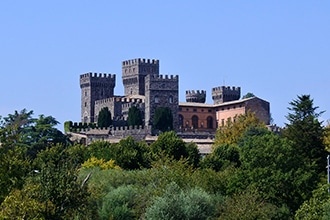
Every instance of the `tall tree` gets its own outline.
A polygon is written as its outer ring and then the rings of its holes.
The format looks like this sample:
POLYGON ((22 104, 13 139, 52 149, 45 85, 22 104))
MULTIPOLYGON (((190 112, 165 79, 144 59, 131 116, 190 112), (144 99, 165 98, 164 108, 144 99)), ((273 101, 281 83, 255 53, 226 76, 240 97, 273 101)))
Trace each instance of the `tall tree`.
POLYGON ((112 123, 111 113, 108 108, 109 107, 104 107, 104 109, 103 107, 99 113, 98 118, 98 127, 109 127, 112 123))
POLYGON ((284 133, 284 135, 294 143, 294 147, 297 154, 299 154, 303 157, 306 164, 311 164, 315 163, 317 166, 317 172, 325 171, 327 153, 323 141, 324 130, 318 118, 324 111, 317 112, 318 107, 314 107, 313 99, 311 99, 310 95, 302 95, 288 104, 292 105, 288 108, 291 112, 286 117, 289 122, 286 126, 284 133))
POLYGON ((171 109, 168 107, 160 107, 155 110, 154 123, 154 127, 159 130, 164 132, 167 131, 173 130, 173 117, 171 109))
POLYGON ((128 114, 128 125, 133 125, 131 126, 138 125, 142 125, 143 122, 142 117, 142 112, 135 106, 133 106, 129 109, 128 114))

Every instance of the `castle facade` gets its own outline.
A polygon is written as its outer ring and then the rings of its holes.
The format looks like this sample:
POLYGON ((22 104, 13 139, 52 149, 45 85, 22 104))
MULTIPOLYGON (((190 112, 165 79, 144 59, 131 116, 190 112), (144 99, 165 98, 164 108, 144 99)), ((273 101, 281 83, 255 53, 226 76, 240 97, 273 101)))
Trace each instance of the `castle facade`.
POLYGON ((80 75, 81 101, 81 122, 86 123, 92 123, 97 122, 98 115, 102 108, 106 107, 110 110, 113 120, 113 128, 99 132, 89 130, 86 134, 94 135, 94 139, 97 138, 97 133, 102 133, 103 140, 106 136, 111 139, 111 134, 134 135, 137 131, 130 130, 128 127, 120 129, 119 127, 127 125, 128 110, 135 105, 143 114, 143 126, 138 128, 138 134, 152 135, 152 127, 155 110, 159 107, 167 107, 171 109, 173 116, 173 128, 180 134, 214 134, 218 127, 235 120, 235 117, 240 114, 245 114, 249 111, 255 112, 257 117, 267 125, 270 123, 270 103, 257 97, 253 97, 245 99, 240 99, 241 93, 240 87, 236 87, 220 86, 212 89, 212 94, 213 104, 206 104, 206 90, 192 90, 186 91, 186 102, 179 102, 179 75, 161 75, 159 72, 159 60, 138 58, 129 60, 122 61, 122 81, 124 88, 124 95, 115 95, 114 90, 116 83, 116 75, 112 74, 88 73, 80 75), (126 129, 126 133, 121 131, 126 129))

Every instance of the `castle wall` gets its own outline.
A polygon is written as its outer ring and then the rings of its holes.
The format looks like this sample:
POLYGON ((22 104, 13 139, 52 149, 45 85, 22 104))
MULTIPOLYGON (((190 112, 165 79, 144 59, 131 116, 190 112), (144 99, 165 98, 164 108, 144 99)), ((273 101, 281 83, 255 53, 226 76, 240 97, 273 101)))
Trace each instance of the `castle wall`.
POLYGON ((145 79, 145 125, 152 125, 155 111, 158 107, 169 107, 173 114, 173 128, 176 129, 178 128, 178 112, 179 96, 178 85, 179 77, 171 75, 172 76, 164 75, 147 75, 145 79))
POLYGON ((187 91, 186 92, 186 102, 192 102, 201 103, 205 103, 206 99, 206 91, 204 90, 199 91, 201 90, 194 91, 196 90, 189 90, 187 91))

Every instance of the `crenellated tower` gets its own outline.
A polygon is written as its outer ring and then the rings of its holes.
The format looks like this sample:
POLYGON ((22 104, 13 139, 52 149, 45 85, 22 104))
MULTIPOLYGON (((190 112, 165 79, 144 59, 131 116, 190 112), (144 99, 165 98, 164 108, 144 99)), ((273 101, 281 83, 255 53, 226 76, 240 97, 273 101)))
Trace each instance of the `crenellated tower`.
POLYGON ((114 96, 114 90, 116 78, 114 74, 107 74, 88 73, 80 75, 81 100, 81 121, 87 123, 91 122, 95 122, 94 119, 95 114, 94 110, 95 106, 95 102, 98 100, 109 98, 114 96))
POLYGON ((241 94, 240 87, 232 87, 232 88, 228 86, 222 86, 218 87, 212 88, 212 98, 214 102, 214 104, 219 104, 230 101, 239 100, 241 94))
POLYGON ((159 60, 155 60, 136 58, 138 59, 134 59, 123 61, 122 64, 122 77, 124 88, 124 94, 125 96, 136 95, 145 95, 145 77, 150 74, 155 75, 159 75, 159 60))
POLYGON ((196 91, 194 90, 187 90, 186 93, 186 102, 203 103, 205 103, 206 99, 206 91, 204 90, 200 90, 202 91, 198 90, 196 91))
POLYGON ((145 77, 145 126, 152 125, 155 111, 159 107, 168 107, 171 109, 173 116, 173 128, 176 129, 178 128, 178 115, 179 93, 179 78, 176 74, 175 76, 171 75, 159 75, 155 74, 155 75, 150 74, 145 77))

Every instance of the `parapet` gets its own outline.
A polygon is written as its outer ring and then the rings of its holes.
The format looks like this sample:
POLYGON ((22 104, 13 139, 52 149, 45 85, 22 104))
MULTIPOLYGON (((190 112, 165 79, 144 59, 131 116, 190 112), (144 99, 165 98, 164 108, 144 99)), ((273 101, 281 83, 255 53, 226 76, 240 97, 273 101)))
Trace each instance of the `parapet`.
POLYGON ((162 75, 150 74, 150 79, 157 80, 169 80, 176 81, 180 78, 179 77, 178 75, 162 75))
POLYGON ((159 65, 159 60, 153 59, 135 58, 137 59, 132 59, 123 61, 122 64, 123 67, 128 66, 140 64, 148 64, 159 65))
POLYGON ((213 88, 212 87, 212 91, 240 91, 241 88, 239 87, 232 86, 234 87, 226 86, 221 86, 213 88))
POLYGON ((110 78, 115 79, 116 75, 115 74, 99 73, 94 73, 90 72, 88 73, 87 73, 80 75, 80 79, 87 78, 110 78))

